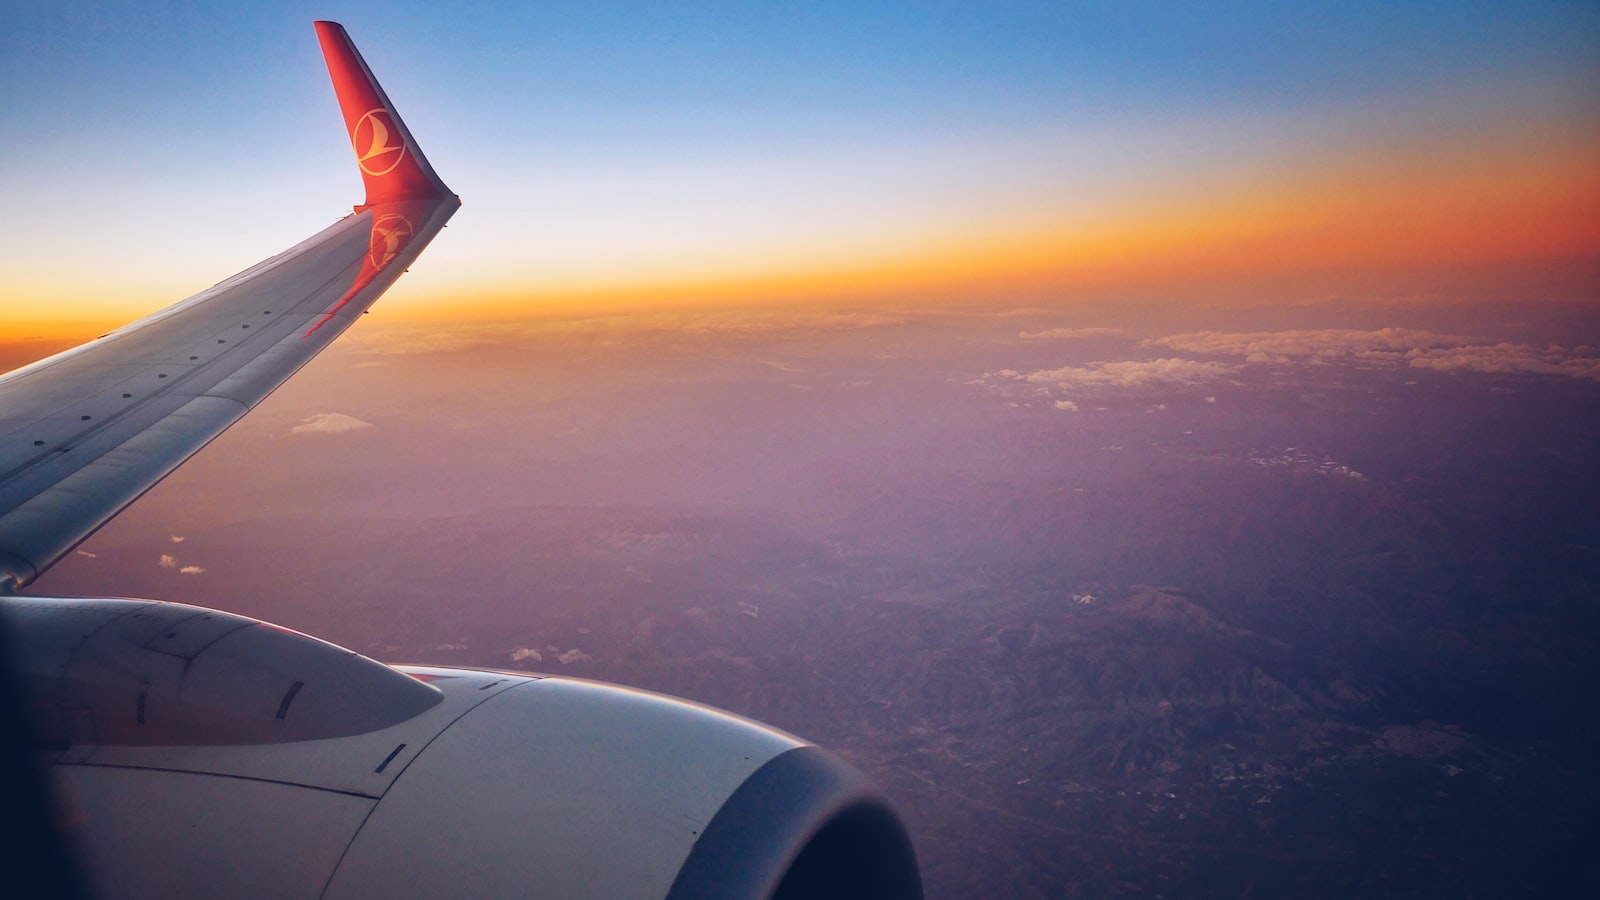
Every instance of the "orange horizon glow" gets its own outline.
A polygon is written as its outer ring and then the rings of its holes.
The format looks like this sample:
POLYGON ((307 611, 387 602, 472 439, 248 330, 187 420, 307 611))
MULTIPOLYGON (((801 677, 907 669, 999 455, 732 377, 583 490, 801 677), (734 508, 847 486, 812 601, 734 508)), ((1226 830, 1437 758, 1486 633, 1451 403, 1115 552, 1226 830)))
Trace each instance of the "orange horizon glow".
MULTIPOLYGON (((717 263, 690 260, 614 274, 562 275, 532 271, 463 282, 434 249, 377 309, 387 317, 422 320, 578 310, 624 310, 920 299, 932 304, 1026 295, 1070 302, 1073 292, 1156 290, 1206 283, 1267 292, 1290 284, 1303 293, 1396 283, 1409 295, 1451 296, 1508 282, 1530 291, 1533 299, 1595 297, 1600 260, 1600 142, 1592 128, 1539 135, 1503 122, 1495 135, 1457 142, 1435 139, 1401 153, 1330 147, 1324 157, 1276 167, 1241 164, 1236 172, 1190 173, 1173 189, 1147 187, 1089 210, 999 213, 954 224, 938 220, 862 243, 842 240, 738 254, 717 263), (1534 271, 1542 266, 1558 274, 1542 288, 1534 271)), ((7 283, 4 293, 31 299, 0 314, 7 340, 99 333, 177 301, 129 280, 117 294, 91 286, 92 300, 60 281, 49 284, 7 283)))
MULTIPOLYGON (((510 314, 520 310, 595 307, 627 309, 679 305, 762 304, 927 296, 930 302, 983 295, 1165 287, 1190 282, 1279 285, 1297 282, 1315 289, 1354 282, 1370 285, 1391 278, 1412 293, 1457 294, 1470 285, 1527 284, 1529 271, 1544 267, 1563 273, 1600 271, 1600 169, 1590 164, 1600 153, 1585 144, 1519 158, 1489 152, 1439 159, 1418 157, 1407 164, 1355 162, 1308 172, 1283 184, 1253 185, 1243 175, 1176 203, 1153 198, 1091 221, 998 224, 986 232, 931 234, 915 245, 885 243, 875 258, 784 266, 773 261, 763 270, 697 277, 649 276, 598 283, 539 283, 478 286, 473 293, 415 297, 404 306, 406 317, 510 314)), ((1542 296, 1592 297, 1598 285, 1566 276, 1542 296)))

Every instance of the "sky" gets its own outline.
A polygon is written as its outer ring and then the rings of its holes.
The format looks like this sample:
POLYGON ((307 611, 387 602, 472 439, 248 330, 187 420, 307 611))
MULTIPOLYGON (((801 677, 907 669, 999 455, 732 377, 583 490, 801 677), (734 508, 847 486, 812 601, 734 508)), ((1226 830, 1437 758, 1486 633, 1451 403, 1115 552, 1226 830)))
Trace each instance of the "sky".
POLYGON ((347 212, 362 194, 310 23, 324 17, 344 23, 441 176, 464 199, 463 211, 378 309, 393 316, 456 319, 578 308, 900 302, 978 306, 1073 303, 1085 297, 1271 303, 1341 296, 1399 304, 1475 300, 1596 303, 1600 277, 1600 15, 1593 3, 659 3, 157 3, 114 5, 20 0, 0 13, 0 185, 10 208, 0 225, 0 329, 15 337, 106 327, 164 307, 296 242, 347 212))

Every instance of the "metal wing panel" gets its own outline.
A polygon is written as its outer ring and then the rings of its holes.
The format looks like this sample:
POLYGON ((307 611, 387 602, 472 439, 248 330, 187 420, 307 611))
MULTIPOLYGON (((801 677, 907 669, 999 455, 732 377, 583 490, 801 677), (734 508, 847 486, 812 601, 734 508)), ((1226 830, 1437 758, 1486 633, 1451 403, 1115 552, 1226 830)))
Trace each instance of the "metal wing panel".
POLYGON ((0 595, 21 588, 249 410, 341 333, 401 275, 460 205, 436 175, 342 27, 321 21, 316 27, 367 191, 367 204, 320 233, 196 295, 91 342, 0 377, 0 595))
POLYGON ((0 379, 0 586, 21 587, 244 414, 347 328, 404 270, 459 206, 452 198, 375 206, 349 217, 287 253, 162 312, 0 379))

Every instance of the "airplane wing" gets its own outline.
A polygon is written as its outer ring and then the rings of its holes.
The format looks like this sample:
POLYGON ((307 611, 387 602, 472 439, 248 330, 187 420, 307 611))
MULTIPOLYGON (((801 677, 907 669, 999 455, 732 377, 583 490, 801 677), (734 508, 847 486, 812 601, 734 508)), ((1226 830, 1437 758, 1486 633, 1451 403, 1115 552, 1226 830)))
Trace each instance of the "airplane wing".
POLYGON ((401 275, 458 208, 459 200, 436 175, 342 27, 329 21, 315 24, 366 189, 366 201, 350 215, 308 239, 196 295, 81 346, 0 376, 0 594, 19 590, 238 419, 337 337, 401 275))
POLYGON ((250 409, 337 336, 403 272, 460 204, 433 171, 340 26, 320 21, 317 28, 366 188, 365 204, 318 235, 160 313, 0 378, 0 765, 28 750, 47 770, 58 807, 40 834, 57 837, 88 885, 105 897, 592 896, 626 898, 921 898, 920 878, 909 836, 887 800, 848 764, 794 736, 724 712, 629 688, 544 674, 385 665, 303 634, 233 614, 154 600, 40 597, 15 592, 250 409))

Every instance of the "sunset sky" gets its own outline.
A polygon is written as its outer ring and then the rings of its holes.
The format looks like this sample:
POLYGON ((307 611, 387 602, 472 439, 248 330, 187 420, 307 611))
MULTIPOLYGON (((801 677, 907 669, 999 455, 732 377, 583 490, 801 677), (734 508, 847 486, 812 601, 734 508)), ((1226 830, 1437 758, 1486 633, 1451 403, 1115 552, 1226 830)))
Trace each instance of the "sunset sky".
POLYGON ((0 329, 12 338, 104 327, 170 304, 301 239, 346 212, 362 195, 310 21, 342 20, 464 210, 378 310, 402 317, 480 315, 559 308, 896 300, 978 305, 1124 295, 1268 302, 1342 296, 1404 302, 1468 299, 1593 301, 1600 257, 1600 10, 1591 3, 906 3, 660 4, 291 2, 260 9, 220 3, 121 5, 23 0, 0 15, 0 187, 10 204, 0 228, 0 329))
MULTIPOLYGON (((1600 0, 1186 0, 791 0, 730 2, 575 0, 0 0, 0 556, 41 624, 51 597, 150 597, 261 618, 383 660, 588 677, 729 709, 827 746, 867 775, 904 815, 932 900, 1073 895, 1579 896, 1598 873, 1585 829, 1600 795, 1600 325, 1600 0), (12 376, 11 372, 194 295, 336 223, 367 196, 312 22, 341 21, 439 176, 464 206, 356 325, 260 297, 261 284, 321 285, 316 304, 396 271, 432 218, 343 234, 328 250, 367 257, 342 283, 314 260, 225 294, 230 318, 184 318, 12 376), (278 388, 271 381, 341 335, 278 388)), ((205 748, 95 747, 91 740, 59 761, 212 760, 205 748)), ((550 809, 540 781, 489 803, 510 822, 550 809)), ((88 806, 67 839, 128 860, 88 806)), ((65 774, 116 806, 116 787, 65 774)))

